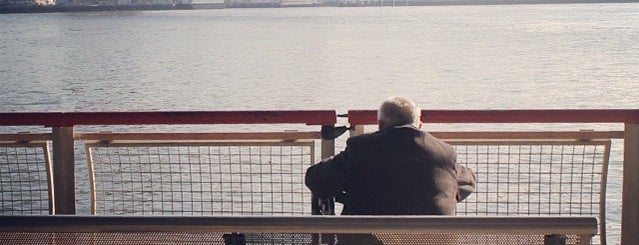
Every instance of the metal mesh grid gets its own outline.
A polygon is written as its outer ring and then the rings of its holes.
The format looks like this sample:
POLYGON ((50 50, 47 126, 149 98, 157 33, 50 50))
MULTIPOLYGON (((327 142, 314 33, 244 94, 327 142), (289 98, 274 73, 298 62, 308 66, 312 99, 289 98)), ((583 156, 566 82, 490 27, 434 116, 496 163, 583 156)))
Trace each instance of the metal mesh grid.
MULTIPOLYGON (((154 232, 140 233, 130 232, 76 233, 20 233, 0 232, 0 240, 9 244, 17 243, 22 244, 74 244, 163 244, 167 245, 172 244, 283 244, 350 244, 370 245, 383 244, 394 245, 417 244, 440 245, 470 244, 495 245, 544 245, 544 235, 534 234, 469 234, 465 235, 455 234, 415 234, 391 233, 370 235, 350 234, 325 235, 309 234, 290 234, 268 233, 251 234, 211 233, 168 233, 154 232)), ((587 240, 582 240, 576 235, 567 235, 565 245, 589 244, 587 240)))
MULTIPOLYGON (((532 245, 536 244, 543 245, 545 240, 545 235, 533 234, 449 234, 375 234, 376 238, 384 244, 418 244, 439 245, 462 244, 501 245, 522 245, 520 244, 532 245)), ((589 244, 587 241, 583 240, 577 235, 567 235, 565 238, 565 244, 589 244)))
POLYGON ((2 143, 0 146, 0 214, 7 215, 24 215, 49 214, 51 209, 50 206, 50 166, 49 149, 47 143, 2 143))
POLYGON ((164 215, 168 214, 191 215, 280 215, 311 214, 311 193, 304 185, 304 175, 306 168, 314 162, 314 141, 288 142, 260 142, 133 143, 119 144, 87 144, 87 147, 91 186, 95 193, 92 210, 95 214, 128 215, 164 215))
MULTIPOLYGON (((478 186, 476 191, 465 200, 457 205, 457 215, 510 215, 514 216, 529 215, 557 215, 562 216, 587 215, 599 217, 600 227, 599 233, 605 239, 605 200, 602 196, 605 192, 607 166, 609 157, 610 141, 556 141, 548 140, 542 141, 526 140, 524 141, 476 141, 472 142, 458 141, 449 142, 456 147, 459 163, 472 168, 476 175, 478 186)), ((598 242, 599 238, 593 239, 598 242)))

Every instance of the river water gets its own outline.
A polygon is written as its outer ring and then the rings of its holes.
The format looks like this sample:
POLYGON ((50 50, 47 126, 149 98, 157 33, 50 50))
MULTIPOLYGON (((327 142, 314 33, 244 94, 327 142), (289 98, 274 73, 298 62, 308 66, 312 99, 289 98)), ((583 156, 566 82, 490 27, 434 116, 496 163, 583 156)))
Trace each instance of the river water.
MULTIPOLYGON (((414 99, 426 109, 572 109, 639 108, 639 3, 621 4, 521 5, 404 7, 235 9, 172 11, 73 13, 23 14, 0 15, 0 111, 102 111, 334 109, 341 113, 351 109, 373 109, 388 95, 403 95, 414 99)), ((609 243, 618 243, 620 212, 621 144, 614 141, 608 193, 608 209, 609 243)), ((565 129, 565 125, 509 125, 496 127, 511 129, 565 129)), ((486 125, 430 125, 438 129, 485 129, 486 125)), ((576 129, 587 128, 620 130, 622 125, 573 125, 576 129)))

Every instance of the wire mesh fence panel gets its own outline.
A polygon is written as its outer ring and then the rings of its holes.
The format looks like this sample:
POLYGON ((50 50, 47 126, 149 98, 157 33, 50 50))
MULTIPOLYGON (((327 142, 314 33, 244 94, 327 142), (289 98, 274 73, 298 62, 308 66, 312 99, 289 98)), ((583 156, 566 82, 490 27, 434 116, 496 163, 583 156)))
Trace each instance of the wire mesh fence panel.
POLYGON ((48 143, 0 143, 0 214, 5 215, 31 215, 50 214, 51 210, 51 203, 50 192, 51 168, 48 143))
POLYGON ((314 141, 283 142, 279 141, 258 141, 250 142, 113 143, 107 144, 86 144, 92 192, 92 210, 93 214, 126 215, 280 215, 311 214, 311 194, 304 184, 304 175, 306 168, 314 162, 314 141))
POLYGON ((476 173, 477 189, 465 200, 457 205, 457 215, 502 215, 519 216, 523 215, 540 216, 575 216, 582 215, 599 217, 601 237, 593 238, 594 244, 605 243, 605 191, 607 168, 610 149, 610 140, 575 141, 545 140, 498 140, 496 141, 449 141, 456 147, 458 163, 469 167, 476 173))

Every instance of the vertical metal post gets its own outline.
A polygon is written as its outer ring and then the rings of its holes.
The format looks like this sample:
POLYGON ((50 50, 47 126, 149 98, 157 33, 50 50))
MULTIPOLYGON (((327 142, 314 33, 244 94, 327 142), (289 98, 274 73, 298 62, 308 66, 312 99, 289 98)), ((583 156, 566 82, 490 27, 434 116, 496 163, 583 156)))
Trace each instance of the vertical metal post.
POLYGON ((45 144, 45 148, 44 155, 46 164, 47 178, 48 195, 49 201, 49 214, 51 215, 55 214, 54 196, 55 190, 54 191, 53 177, 52 160, 50 152, 49 143, 45 144))
POLYGON ((91 147, 85 147, 85 153, 87 160, 87 168, 89 176, 89 183, 90 205, 90 213, 93 215, 97 214, 96 213, 96 209, 97 205, 96 200, 96 193, 95 178, 93 161, 92 156, 92 152, 91 147))
POLYGON ((75 199, 75 173, 74 138, 74 128, 72 127, 54 127, 52 130, 53 152, 53 181, 55 193, 54 194, 54 214, 76 214, 75 199))
POLYGON ((624 146, 623 182, 622 207, 621 245, 634 245, 639 244, 639 159, 639 124, 625 123, 624 146))

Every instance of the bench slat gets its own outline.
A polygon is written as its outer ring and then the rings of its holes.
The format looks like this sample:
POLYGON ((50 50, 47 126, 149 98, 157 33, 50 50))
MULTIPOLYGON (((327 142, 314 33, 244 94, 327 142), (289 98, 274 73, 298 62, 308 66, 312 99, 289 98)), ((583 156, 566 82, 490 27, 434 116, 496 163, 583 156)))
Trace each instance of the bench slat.
POLYGON ((258 232, 281 233, 339 233, 343 234, 370 233, 457 233, 480 234, 566 234, 593 235, 597 233, 597 220, 593 217, 471 217, 449 216, 197 216, 39 216, 0 216, 0 232, 205 232, 258 232))

